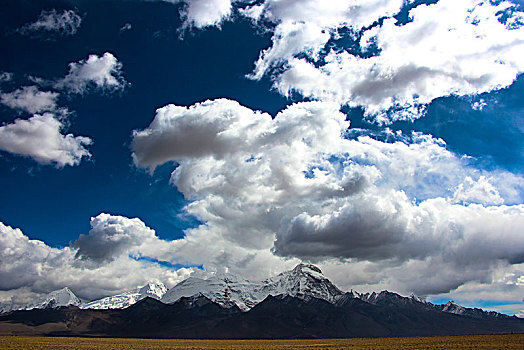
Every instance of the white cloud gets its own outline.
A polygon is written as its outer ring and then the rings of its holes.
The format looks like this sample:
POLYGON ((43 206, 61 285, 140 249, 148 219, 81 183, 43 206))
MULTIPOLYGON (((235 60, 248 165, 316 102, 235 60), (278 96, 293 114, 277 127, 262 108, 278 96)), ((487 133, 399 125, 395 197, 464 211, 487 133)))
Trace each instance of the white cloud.
POLYGON ((233 7, 232 2, 239 2, 239 0, 163 0, 163 1, 175 4, 182 4, 180 14, 183 21, 183 27, 190 27, 203 28, 215 26, 220 26, 222 22, 228 19, 232 14, 233 7))
MULTIPOLYGON (((283 23, 292 24, 303 23, 314 28, 307 29, 311 34, 316 29, 320 32, 348 23, 348 17, 351 21, 351 24, 360 27, 370 25, 382 16, 391 16, 398 12, 404 2, 400 0, 333 0, 328 3, 321 0, 304 0, 299 2, 291 0, 268 0, 252 5, 253 1, 225 0, 164 0, 164 1, 177 4, 182 3, 181 15, 184 21, 184 26, 194 26, 198 28, 203 28, 211 26, 218 26, 225 20, 231 18, 234 9, 238 9, 239 13, 256 21, 267 20, 276 24, 283 23)), ((318 32, 313 35, 318 36, 318 32)))
POLYGON ((49 91, 39 91, 36 86, 26 86, 9 93, 0 93, 0 102, 8 107, 28 112, 32 114, 48 111, 52 111, 56 109, 56 101, 59 95, 58 93, 49 91))
POLYGON ((58 33, 62 35, 75 35, 81 24, 82 19, 74 10, 65 10, 59 13, 54 9, 49 11, 43 10, 36 21, 22 27, 19 31, 23 34, 29 34, 41 32, 51 32, 58 33))
POLYGON ((344 139, 348 123, 336 104, 321 102, 300 103, 288 107, 273 119, 267 114, 253 111, 233 101, 222 99, 186 107, 170 105, 160 109, 148 129, 134 132, 133 145, 135 164, 152 169, 168 161, 177 163, 171 181, 190 200, 185 211, 199 218, 204 224, 186 231, 186 238, 174 241, 161 240, 141 220, 103 214, 91 219, 91 231, 65 249, 53 249, 38 241, 30 241, 20 232, 6 227, 2 236, 2 289, 14 289, 30 286, 30 292, 38 293, 68 285, 86 297, 93 298, 139 285, 149 278, 157 278, 171 285, 191 272, 187 270, 174 271, 149 261, 165 261, 171 263, 203 264, 208 271, 234 271, 250 278, 262 278, 291 267, 299 260, 319 261, 328 275, 344 289, 354 288, 363 291, 385 288, 428 295, 447 292, 470 283, 491 283, 502 272, 514 271, 524 260, 521 229, 524 224, 524 205, 500 206, 454 203, 453 195, 468 176, 472 179, 470 188, 492 186, 503 199, 515 195, 499 183, 505 177, 512 179, 509 183, 519 187, 519 179, 509 174, 482 173, 448 151, 442 141, 415 133, 408 143, 403 135, 397 135, 398 141, 387 143, 364 137, 357 139, 344 139), (19 281, 9 277, 16 273, 27 277, 19 281))
POLYGON ((184 0, 185 5, 181 13, 186 25, 193 26, 200 28, 219 25, 224 20, 230 16, 232 9, 232 0, 184 0))
MULTIPOLYGON (((459 4, 444 0, 433 6, 420 6, 411 12, 414 21, 398 28, 390 18, 364 35, 363 45, 373 39, 382 50, 379 56, 359 59, 346 52, 331 52, 320 68, 297 56, 303 52, 315 59, 340 26, 359 28, 398 11, 403 1, 267 1, 243 12, 256 19, 266 18, 275 24, 273 46, 261 53, 253 75, 258 78, 283 62, 287 70, 275 80, 282 94, 294 90, 324 101, 292 104, 275 117, 251 110, 227 99, 208 101, 188 107, 171 105, 158 109, 154 120, 146 129, 134 132, 132 146, 135 165, 152 171, 161 164, 173 162, 172 183, 189 199, 185 211, 204 223, 188 231, 183 239, 171 242, 160 240, 142 221, 103 214, 93 219, 90 234, 81 236, 72 246, 47 255, 67 255, 57 266, 67 271, 55 280, 71 286, 90 286, 89 296, 135 283, 145 274, 176 279, 169 270, 136 258, 142 257, 177 263, 203 264, 209 270, 230 270, 255 279, 279 272, 302 260, 318 261, 343 288, 382 288, 426 294, 444 293, 473 283, 490 284, 499 274, 514 271, 524 260, 521 229, 524 225, 524 207, 522 203, 523 178, 502 171, 481 171, 446 149, 444 142, 427 135, 392 135, 392 142, 383 142, 366 135, 356 139, 346 138, 349 123, 339 110, 341 102, 362 106, 386 122, 390 116, 380 114, 395 105, 408 108, 439 96, 481 92, 509 85, 521 70, 521 30, 499 23, 490 4, 471 1, 459 4), (128 274, 128 270, 150 267, 142 274, 128 274), (447 32, 454 28, 463 31, 464 37, 447 32), (477 4, 472 13, 466 11, 477 4)), ((70 73, 56 86, 80 94, 89 86, 112 88, 123 84, 118 78, 121 64, 110 53, 71 64, 70 73)), ((230 3, 209 12, 201 1, 186 2, 186 22, 198 27, 215 25, 231 14, 230 3)), ((57 272, 50 268, 44 278, 33 278, 53 286, 57 272)), ((43 268, 38 255, 26 268, 43 268)))
MULTIPOLYGON (((115 250, 112 259, 91 264, 84 258, 79 257, 79 249, 72 247, 67 247, 59 249, 50 247, 38 240, 31 240, 19 230, 0 223, 0 259, 2 263, 0 267, 0 290, 8 291, 1 294, 2 299, 15 298, 15 302, 21 298, 34 297, 35 293, 46 293, 67 286, 71 287, 76 294, 83 298, 92 299, 120 292, 145 284, 148 280, 155 279, 162 281, 171 286, 190 274, 194 269, 183 268, 176 271, 145 260, 138 260, 128 255, 132 252, 140 251, 140 244, 145 242, 136 241, 134 245, 130 245, 125 250, 115 250)), ((152 230, 148 228, 138 219, 131 219, 103 214, 92 219, 92 230, 90 235, 81 237, 89 237, 96 231, 97 239, 101 237, 105 231, 108 235, 106 241, 110 243, 114 234, 110 231, 115 229, 115 225, 129 231, 146 229, 152 233, 151 239, 158 244, 168 243, 157 238, 152 230)))
POLYGON ((18 155, 27 156, 42 164, 50 164, 54 163, 57 167, 63 167, 67 165, 73 166, 79 164, 83 157, 89 158, 90 154, 86 147, 92 143, 91 138, 80 136, 74 136, 70 134, 65 135, 60 132, 64 127, 63 123, 51 113, 47 113, 42 115, 35 115, 27 120, 17 119, 13 123, 4 125, 0 127, 0 149, 18 155))
POLYGON ((257 79, 261 79, 266 72, 276 64, 291 60, 294 56, 302 52, 306 51, 312 56, 318 58, 319 51, 327 42, 332 36, 320 26, 313 25, 302 22, 285 22, 276 26, 272 47, 262 52, 259 59, 255 64, 255 70, 250 77, 257 79))
POLYGON ((73 246, 78 249, 76 255, 77 258, 93 261, 97 263, 102 263, 107 261, 111 261, 123 254, 129 255, 132 252, 136 256, 140 255, 138 251, 133 251, 133 248, 155 241, 157 238, 154 231, 146 226, 140 219, 130 219, 118 216, 112 216, 108 214, 101 214, 91 220, 91 229, 88 236, 81 234, 75 242, 73 246))
MULTIPOLYGON (((89 158, 92 154, 85 148, 93 142, 89 137, 66 135, 62 134, 68 113, 67 108, 57 108, 57 100, 60 94, 53 91, 40 91, 37 86, 26 86, 8 93, 0 93, 0 103, 12 108, 34 114, 29 120, 18 119, 11 123, 0 127, 0 149, 15 154, 30 157, 42 164, 54 164, 58 167, 78 165, 84 157, 89 158)), ((65 77, 54 84, 54 88, 64 90, 69 93, 83 94, 91 89, 113 92, 123 89, 127 84, 122 76, 122 64, 110 53, 106 53, 102 56, 90 55, 88 59, 69 64, 69 72, 65 77)), ((10 80, 13 76, 3 73, 4 80, 10 80)), ((39 83, 46 82, 37 78, 32 78, 39 83)))
POLYGON ((524 54, 524 26, 518 25, 523 13, 516 10, 507 12, 514 5, 506 1, 497 4, 487 1, 473 0, 463 1, 443 0, 431 5, 420 5, 410 11, 411 22, 399 26, 392 16, 400 10, 405 1, 329 1, 311 0, 298 2, 267 0, 261 4, 246 9, 240 12, 255 19, 265 18, 275 23, 272 46, 261 53, 251 77, 257 79, 270 72, 277 88, 284 96, 296 91, 306 97, 364 107, 367 115, 385 123, 397 119, 419 118, 421 109, 435 98, 452 95, 473 95, 510 86, 524 68, 521 58, 524 54), (363 56, 339 48, 335 50, 327 44, 328 40, 342 37, 339 28, 350 28, 347 41, 359 39, 359 31, 364 30, 359 44, 363 52, 369 51, 370 42, 379 49, 373 57, 363 56), (382 25, 369 26, 380 18, 385 18, 382 25), (500 18, 504 11, 510 16, 505 22, 500 18), (317 62, 323 50, 327 50, 327 55, 317 62))
POLYGON ((313 58, 317 58, 319 53, 334 34, 333 31, 337 28, 345 26, 352 26, 358 29, 372 24, 383 16, 391 16, 398 12, 402 6, 403 0, 388 1, 380 0, 367 1, 363 0, 347 0, 325 1, 321 0, 291 1, 267 0, 262 4, 253 6, 244 10, 242 13, 257 20, 263 18, 275 23, 273 42, 272 46, 262 52, 255 66, 252 78, 259 79, 277 64, 290 61, 294 56, 300 53, 306 53, 313 58))
POLYGON ((184 2, 182 14, 186 26, 205 27, 218 25, 234 13, 253 19, 255 25, 265 26, 271 23, 266 29, 273 32, 272 45, 261 52, 250 78, 260 79, 265 75, 271 76, 278 91, 287 96, 295 92, 312 99, 335 101, 353 106, 363 106, 367 116, 385 124, 398 119, 412 119, 420 117, 428 103, 439 97, 454 95, 475 95, 509 86, 524 69, 521 58, 524 53, 524 29, 521 9, 509 1, 492 2, 481 0, 469 0, 465 1, 441 0, 432 5, 421 4, 409 10, 410 22, 400 25, 393 16, 412 3, 401 0, 337 0, 333 1, 313 0, 296 1, 288 0, 267 0, 254 3, 226 0, 207 1, 203 0, 168 1, 176 3, 184 2), (361 54, 356 53, 354 47, 348 51, 344 46, 333 49, 333 41, 341 38, 360 47, 361 54), (375 55, 371 46, 376 47, 375 55))
POLYGON ((291 0, 266 0, 260 4, 249 7, 243 12, 250 14, 257 20, 263 17, 276 23, 299 23, 301 22, 316 25, 325 29, 334 28, 347 24, 359 28, 369 26, 383 16, 391 16, 395 14, 399 11, 403 4, 402 0, 392 0, 388 1, 382 0, 335 0, 328 2, 320 0, 307 0, 298 2, 291 0))
POLYGON ((459 203, 477 203, 489 205, 492 204, 502 204, 504 201, 497 190, 489 181, 485 176, 481 176, 478 181, 474 181, 471 177, 466 177, 464 183, 459 185, 453 196, 453 201, 459 203))
POLYGON ((42 272, 40 268, 44 262, 50 263, 59 260, 70 253, 68 247, 62 251, 49 247, 42 242, 35 240, 31 240, 18 229, 14 229, 10 227, 0 223, 0 230, 2 233, 0 237, 0 243, 2 258, 2 264, 0 268, 1 281, 1 290, 12 289, 23 287, 39 278, 42 272))
POLYGON ((473 110, 482 111, 487 105, 486 101, 483 99, 481 99, 478 101, 473 102, 471 106, 473 110))
POLYGON ((83 94, 90 88, 99 89, 105 91, 112 92, 124 89, 127 84, 122 76, 122 65, 113 54, 107 52, 100 56, 94 54, 89 56, 86 60, 82 60, 75 62, 69 64, 69 73, 55 84, 55 88, 71 93, 83 94))
POLYGON ((501 201, 522 202, 523 178, 507 173, 482 171, 468 165, 468 159, 458 157, 446 149, 444 142, 425 135, 393 135, 399 141, 381 142, 370 137, 344 138, 349 125, 337 104, 322 102, 301 103, 290 106, 274 117, 240 106, 237 102, 221 99, 184 107, 172 105, 161 108, 148 128, 135 132, 132 144, 136 166, 152 169, 169 161, 177 165, 170 180, 190 201, 185 210, 205 224, 186 231, 186 237, 172 247, 181 258, 210 269, 228 268, 253 278, 261 277, 288 267, 299 260, 320 261, 326 267, 342 265, 346 272, 358 270, 359 278, 345 276, 346 283, 362 282, 365 276, 375 286, 413 291, 425 294, 446 292, 468 282, 489 280, 494 273, 524 261, 521 228, 524 224, 524 205, 500 206, 501 201))

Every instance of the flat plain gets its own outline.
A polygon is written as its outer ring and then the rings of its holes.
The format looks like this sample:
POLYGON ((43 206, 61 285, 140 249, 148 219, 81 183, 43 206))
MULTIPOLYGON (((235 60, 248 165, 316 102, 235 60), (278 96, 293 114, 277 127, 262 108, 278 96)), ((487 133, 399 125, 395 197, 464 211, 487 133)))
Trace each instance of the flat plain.
POLYGON ((381 349, 467 349, 524 349, 524 334, 506 334, 502 335, 477 335, 433 337, 379 338, 337 339, 291 340, 187 340, 163 339, 91 338, 56 337, 38 337, 6 336, 0 337, 0 349, 23 349, 34 350, 61 349, 96 350, 100 349, 113 350, 149 349, 154 350, 181 349, 202 350, 215 349, 219 350, 256 349, 328 349, 332 350, 339 349, 381 349))

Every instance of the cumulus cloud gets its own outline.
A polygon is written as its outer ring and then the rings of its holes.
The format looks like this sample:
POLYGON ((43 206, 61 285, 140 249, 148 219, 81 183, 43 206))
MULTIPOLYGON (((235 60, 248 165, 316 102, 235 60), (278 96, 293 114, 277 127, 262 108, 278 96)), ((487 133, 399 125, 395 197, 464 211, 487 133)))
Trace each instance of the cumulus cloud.
POLYGON ((498 192, 498 191, 489 181, 485 176, 481 176, 478 181, 474 181, 471 177, 466 177, 465 182, 459 185, 454 194, 453 199, 455 202, 488 204, 502 204, 504 201, 498 192))
POLYGON ((436 5, 421 6, 411 11, 413 21, 403 26, 397 26, 394 19, 388 19, 373 33, 381 54, 368 58, 359 58, 344 52, 339 53, 331 52, 326 58, 326 64, 318 68, 300 59, 290 61, 290 68, 277 83, 281 92, 296 90, 306 96, 338 99, 353 105, 364 105, 368 114, 378 114, 393 107, 404 107, 427 103, 439 96, 476 94, 509 86, 524 68, 518 58, 523 52, 524 29, 508 30, 504 24, 500 23, 496 15, 504 5, 494 6, 487 2, 482 3, 468 2, 439 1, 436 5), (302 72, 307 79, 301 78, 302 72))
POLYGON ((89 158, 91 155, 85 147, 92 143, 91 138, 80 136, 75 136, 71 134, 64 135, 61 132, 64 127, 63 122, 50 113, 46 113, 41 115, 37 114, 27 120, 17 119, 13 123, 4 125, 0 127, 0 149, 18 155, 27 156, 42 164, 54 164, 58 167, 71 166, 78 165, 83 157, 89 158))
MULTIPOLYGON (((31 157, 41 164, 54 164, 58 167, 78 165, 83 158, 89 158, 91 155, 87 148, 93 141, 87 137, 63 134, 68 114, 67 108, 58 107, 56 103, 61 93, 54 91, 42 91, 36 86, 26 86, 10 92, 0 92, 0 103, 17 110, 34 114, 27 120, 17 119, 12 123, 0 126, 0 149, 14 154, 31 157)), ((104 92, 112 92, 122 90, 127 84, 122 76, 122 64, 110 53, 106 53, 102 56, 90 55, 87 60, 70 63, 69 72, 64 78, 58 80, 53 87, 71 93, 83 94, 92 89, 100 90, 104 92)), ((12 74, 3 73, 0 77, 4 82, 12 79, 12 74)))
POLYGON ((433 262, 441 257, 459 267, 467 266, 480 268, 504 260, 512 264, 522 263, 524 256, 522 249, 514 247, 521 238, 519 229, 524 223, 524 206, 500 207, 467 206, 451 205, 443 199, 428 200, 416 206, 412 204, 399 193, 393 193, 399 198, 391 198, 392 194, 382 194, 374 196, 360 196, 335 212, 315 216, 304 214, 295 217, 291 223, 280 232, 275 243, 275 252, 288 256, 297 256, 307 259, 322 257, 354 258, 375 261, 390 259, 407 261, 411 259, 423 259, 430 257, 433 262))
POLYGON ((332 100, 352 106, 362 106, 368 116, 384 123, 399 119, 411 119, 419 117, 426 104, 439 97, 453 95, 473 95, 510 86, 524 68, 520 58, 524 53, 524 31, 521 8, 508 1, 495 2, 475 0, 461 1, 441 0, 434 4, 415 6, 405 1, 357 1, 349 0, 331 1, 309 0, 300 2, 267 0, 242 9, 240 13, 262 23, 274 23, 269 29, 273 32, 272 46, 261 52, 250 78, 259 79, 268 74, 274 79, 276 88, 287 97, 295 91, 305 97, 322 100, 332 100), (410 20, 400 25, 395 15, 404 7, 408 7, 410 20))
POLYGON ((182 4, 180 11, 180 15, 183 21, 183 26, 188 27, 203 28, 215 26, 220 26, 223 21, 228 19, 232 14, 234 2, 242 2, 238 0, 163 0, 163 1, 175 4, 182 4))
POLYGON ((524 205, 494 205, 497 197, 512 203, 516 192, 522 202, 522 179, 512 174, 481 171, 446 149, 444 142, 426 135, 393 135, 388 143, 368 136, 350 137, 349 123, 337 104, 325 102, 308 102, 291 105, 274 117, 242 106, 234 101, 220 99, 196 104, 188 107, 171 105, 160 108, 150 126, 133 134, 134 164, 152 170, 163 163, 173 163, 171 181, 188 199, 185 213, 196 216, 204 224, 187 230, 184 238, 174 241, 162 240, 140 220, 105 214, 92 218, 90 233, 81 236, 67 248, 53 249, 38 241, 31 241, 19 231, 4 227, 2 258, 2 289, 30 288, 30 292, 39 293, 67 285, 91 298, 108 294, 157 278, 171 285, 192 271, 174 270, 153 262, 162 261, 172 264, 203 264, 208 271, 234 271, 250 278, 263 278, 291 267, 301 260, 316 261, 341 288, 365 291, 384 288, 427 295, 457 291, 469 285, 498 284, 499 276, 513 273, 513 293, 523 289, 518 284, 524 265, 521 229, 524 225, 524 205), (8 276, 14 271, 28 277, 19 283, 8 276))
POLYGON ((250 78, 259 79, 268 74, 273 80, 275 88, 286 97, 296 93, 308 98, 334 101, 354 107, 363 107, 367 116, 383 124, 400 119, 412 119, 420 117, 428 103, 439 97, 454 95, 474 95, 508 87, 524 69, 521 58, 524 53, 524 32, 522 8, 509 1, 493 1, 471 0, 464 1, 442 0, 429 5, 400 0, 346 0, 328 1, 316 0, 294 1, 270 0, 251 2, 224 0, 187 0, 170 2, 183 3, 182 16, 186 25, 201 28, 218 25, 235 14, 252 19, 255 24, 273 33, 272 45, 261 52, 250 78), (409 21, 400 24, 396 16, 402 11, 408 11, 409 21))
POLYGON ((249 6, 242 9, 241 13, 257 21, 264 19, 271 21, 275 24, 288 23, 304 23, 310 25, 315 25, 321 29, 326 30, 344 25, 349 25, 360 28, 369 26, 382 17, 386 17, 391 16, 399 12, 403 4, 403 0, 373 0, 369 1, 361 0, 338 0, 327 3, 320 0, 307 0, 299 2, 288 0, 265 0, 249 6))
MULTIPOLYGON (((40 91, 37 86, 26 86, 10 92, 0 93, 0 103, 17 110, 34 114, 27 120, 17 119, 12 123, 0 126, 0 149, 15 154, 30 157, 42 164, 54 164, 58 167, 78 165, 84 157, 89 158, 91 155, 87 148, 92 142, 91 138, 63 133, 68 112, 67 108, 59 108, 56 103, 61 93, 54 91, 40 91)), ((68 74, 53 85, 55 89, 64 90, 69 93, 83 94, 92 89, 111 92, 123 89, 127 84, 122 76, 122 64, 110 53, 106 53, 102 56, 90 55, 86 60, 70 63, 68 74)), ((6 81, 13 79, 11 74, 3 74, 2 79, 6 81)))
MULTIPOLYGON (((219 26, 223 21, 232 17, 234 10, 241 15, 252 19, 256 22, 271 22, 276 25, 282 23, 290 24, 303 23, 312 28, 305 29, 313 35, 318 36, 315 30, 325 31, 347 23, 350 16, 354 26, 370 26, 382 16, 391 16, 398 12, 403 4, 403 0, 375 0, 371 1, 357 0, 338 0, 327 3, 320 0, 307 0, 299 2, 287 0, 283 1, 279 0, 251 1, 227 0, 163 0, 172 3, 182 3, 181 15, 185 26, 193 26, 199 28, 203 28, 211 26, 219 26)), ((300 40, 296 45, 301 45, 300 40)), ((324 45, 319 42, 320 47, 324 45)), ((276 35, 274 40, 278 40, 276 35)))
POLYGON ((193 26, 200 28, 218 25, 231 14, 232 8, 232 0, 184 0, 185 5, 182 10, 181 13, 186 25, 193 26))
POLYGON ((356 0, 343 0, 326 2, 321 0, 290 1, 267 0, 260 4, 244 9, 242 13, 258 21, 265 19, 275 24, 273 42, 271 47, 263 51, 255 65, 255 70, 252 75, 254 79, 259 79, 277 64, 288 62, 300 53, 307 54, 311 57, 317 59, 321 51, 333 35, 336 28, 351 26, 358 29, 371 25, 380 18, 394 15, 400 10, 404 2, 400 0, 387 1, 383 0, 364 1, 356 0))
POLYGON ((107 52, 100 56, 94 54, 89 56, 86 60, 82 60, 75 62, 69 64, 69 73, 55 84, 55 88, 71 93, 83 94, 91 88, 98 89, 104 91, 112 92, 124 89, 127 84, 122 76, 122 65, 113 54, 107 52))
MULTIPOLYGON (((117 216, 112 216, 108 214, 101 214, 91 220, 91 229, 88 235, 81 234, 77 241, 74 242, 73 247, 77 248, 76 257, 101 263, 107 261, 112 261, 123 253, 129 253, 133 247, 139 247, 140 245, 149 243, 157 239, 153 230, 149 228, 139 219, 130 219, 117 216)), ((133 252, 135 256, 138 252, 133 252)))
POLYGON ((21 110, 33 114, 48 111, 52 111, 56 109, 56 101, 59 95, 57 92, 47 91, 41 91, 35 86, 26 86, 9 93, 0 93, 0 102, 5 105, 11 108, 21 110))
MULTIPOLYGON (((507 8, 508 2, 493 3, 469 0, 460 3, 443 0, 431 6, 422 5, 410 11, 413 20, 399 27, 393 17, 406 1, 278 1, 266 0, 244 8, 239 12, 274 31, 272 46, 261 53, 252 76, 256 79, 272 73, 277 87, 284 95, 293 90, 319 101, 292 104, 275 116, 252 110, 226 98, 187 106, 169 105, 159 109, 149 127, 133 132, 132 148, 135 165, 152 171, 161 164, 172 163, 171 183, 189 200, 184 212, 201 220, 201 226, 186 230, 184 239, 170 242, 161 240, 140 220, 102 214, 91 221, 92 230, 65 249, 54 250, 42 245, 49 257, 66 255, 57 265, 67 271, 57 281, 73 286, 91 284, 90 295, 137 282, 140 274, 128 274, 129 269, 148 268, 147 274, 175 280, 181 276, 140 257, 175 263, 203 264, 207 270, 230 270, 256 279, 284 270, 301 260, 318 261, 341 287, 384 289, 430 294, 444 293, 474 284, 481 285, 497 281, 498 276, 513 272, 516 291, 524 258, 521 229, 524 225, 523 178, 500 170, 489 171, 476 168, 470 158, 460 157, 446 149, 446 143, 429 135, 390 133, 387 143, 369 135, 354 136, 345 115, 339 111, 341 103, 364 107, 367 113, 384 122, 400 117, 386 113, 392 108, 415 113, 419 107, 439 96, 471 94, 507 87, 521 71, 522 29, 516 24, 501 21, 496 12, 507 8), (377 52, 366 56, 331 44, 341 38, 346 27, 364 52, 376 44, 377 52)), ((69 74, 55 86, 79 94, 90 88, 121 88, 120 63, 109 53, 71 64, 69 74)), ((207 7, 202 1, 187 1, 183 11, 186 23, 200 28, 217 24, 232 14, 231 1, 220 1, 216 8, 207 7)), ((42 257, 37 257, 26 268, 42 269, 42 257)), ((18 237, 6 245, 16 246, 25 239, 11 233, 4 237, 18 237)), ((26 283, 37 287, 36 277, 26 283)), ((50 286, 50 279, 38 277, 50 286)))
POLYGON ((1 285, 1 290, 14 289, 22 287, 34 282, 42 275, 39 267, 46 263, 50 263, 57 262, 69 253, 69 249, 60 250, 49 247, 42 242, 35 240, 31 240, 18 229, 14 229, 1 223, 0 225, 1 236, 0 241, 2 260, 2 266, 0 267, 1 285))
MULTIPOLYGON (((83 249, 85 254, 85 237, 96 235, 95 241, 103 235, 99 230, 105 230, 108 236, 113 237, 114 233, 109 231, 118 223, 131 231, 135 229, 141 230, 145 227, 144 223, 137 219, 131 219, 103 214, 92 219, 92 229, 90 235, 80 237, 84 244, 82 248, 68 247, 58 249, 47 246, 44 242, 29 239, 20 229, 15 229, 0 223, 0 259, 2 263, 0 267, 0 290, 7 291, 1 295, 4 300, 11 297, 18 298, 26 295, 33 296, 68 286, 79 296, 88 300, 105 296, 145 284, 148 280, 155 279, 165 282, 170 287, 191 273, 192 269, 183 268, 176 271, 145 260, 139 260, 129 256, 132 252, 136 252, 141 243, 137 241, 123 249, 113 251, 113 258, 94 264, 88 264, 85 259, 79 256, 78 252, 83 249), (128 273, 133 270, 137 273, 128 273)), ((165 242, 156 237, 151 229, 146 228, 151 233, 154 240, 161 244, 165 242)), ((111 242, 111 237, 106 240, 111 242)))
POLYGON ((273 119, 267 114, 253 111, 233 101, 222 99, 200 103, 189 107, 170 105, 159 109, 149 128, 134 133, 133 145, 135 165, 151 169, 168 161, 174 164, 171 181, 190 201, 185 210, 205 224, 186 231, 187 237, 177 242, 177 254, 195 263, 203 263, 206 268, 219 268, 224 265, 243 274, 265 274, 300 260, 322 262, 328 266, 336 260, 345 267, 366 262, 382 274, 368 272, 365 276, 390 286, 411 286, 412 290, 426 294, 446 292, 470 281, 487 280, 496 270, 524 262, 524 251, 518 242, 522 240, 521 228, 524 224, 524 207, 518 204, 501 206, 502 201, 521 203, 523 179, 510 173, 481 171, 446 149, 444 142, 426 135, 392 135, 393 141, 384 143, 369 136, 349 138, 348 123, 336 104, 325 102, 298 103, 283 110, 273 119), (435 275, 440 268, 447 269, 421 288, 419 281, 425 273, 435 275))
POLYGON ((81 25, 82 19, 74 10, 66 10, 59 12, 54 9, 48 11, 44 10, 41 12, 38 18, 35 22, 28 24, 22 27, 19 32, 26 35, 43 32, 47 32, 56 33, 62 35, 70 36, 75 34, 81 25))

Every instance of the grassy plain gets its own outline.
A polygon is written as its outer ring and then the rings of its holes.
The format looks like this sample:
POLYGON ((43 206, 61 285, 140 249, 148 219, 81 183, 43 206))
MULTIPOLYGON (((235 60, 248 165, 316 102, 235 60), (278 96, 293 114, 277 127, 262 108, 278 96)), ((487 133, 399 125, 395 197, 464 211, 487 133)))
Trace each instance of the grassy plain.
POLYGON ((165 350, 169 349, 198 350, 218 349, 216 350, 259 349, 347 349, 357 350, 364 349, 374 350, 391 349, 400 350, 411 349, 524 349, 524 334, 509 334, 505 335, 480 335, 436 337, 382 338, 342 339, 298 340, 180 340, 136 339, 93 338, 47 337, 34 337, 8 336, 0 337, 0 349, 13 349, 42 350, 55 349, 66 350, 70 349, 87 350, 130 350, 134 349, 141 350, 165 350))

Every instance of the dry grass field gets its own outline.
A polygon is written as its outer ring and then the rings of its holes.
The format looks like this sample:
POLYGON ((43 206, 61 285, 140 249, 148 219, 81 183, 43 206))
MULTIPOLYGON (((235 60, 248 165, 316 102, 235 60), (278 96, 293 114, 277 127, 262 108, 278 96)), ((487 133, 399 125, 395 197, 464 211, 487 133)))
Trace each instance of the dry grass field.
POLYGON ((95 338, 80 338, 30 337, 10 336, 0 337, 0 349, 21 349, 36 350, 59 349, 64 350, 68 349, 119 350, 144 349, 152 350, 183 349, 201 350, 214 349, 226 350, 247 349, 364 349, 483 349, 524 349, 524 334, 511 334, 506 335, 484 335, 435 337, 389 338, 339 339, 309 340, 167 340, 135 339, 95 338))

